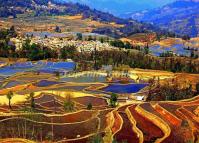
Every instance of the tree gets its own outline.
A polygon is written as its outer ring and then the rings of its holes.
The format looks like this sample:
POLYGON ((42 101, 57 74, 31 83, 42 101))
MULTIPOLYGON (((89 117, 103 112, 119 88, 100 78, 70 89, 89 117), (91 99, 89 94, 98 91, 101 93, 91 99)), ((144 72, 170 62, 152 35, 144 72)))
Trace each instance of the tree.
POLYGON ((50 131, 46 134, 45 139, 49 141, 49 142, 53 140, 53 133, 50 131))
POLYGON ((97 54, 97 50, 95 45, 94 52, 94 69, 97 70, 98 68, 97 61, 98 56, 99 57, 97 54))
POLYGON ((97 39, 95 35, 93 38, 93 41, 96 41, 97 39))
POLYGON ((148 84, 149 82, 149 85, 148 88, 149 86, 148 91, 148 98, 150 99, 152 95, 152 88, 155 82, 155 77, 151 78, 153 79, 149 79, 148 84))
POLYGON ((182 38, 184 40, 190 40, 190 36, 188 35, 183 35, 182 38))
POLYGON ((91 35, 88 36, 88 41, 92 41, 93 39, 91 35))
POLYGON ((30 104, 31 109, 34 109, 35 107, 34 94, 34 92, 31 92, 29 96, 30 104))
POLYGON ((198 84, 197 82, 196 87, 197 94, 199 94, 199 82, 198 84))
POLYGON ((8 32, 9 32, 9 36, 12 37, 17 37, 17 32, 16 34, 15 27, 13 26, 11 26, 8 32))
POLYGON ((64 102, 64 110, 68 112, 70 112, 74 111, 74 103, 75 102, 71 101, 71 98, 69 94, 68 96, 64 102))
POLYGON ((123 141, 119 142, 115 139, 113 139, 112 143, 129 143, 127 141, 123 141))
POLYGON ((149 49, 148 42, 147 44, 144 48, 144 52, 145 54, 149 54, 149 49))
POLYGON ((87 106, 87 110, 91 110, 92 108, 92 103, 89 103, 87 106))
POLYGON ((77 40, 82 40, 83 38, 82 33, 77 33, 76 36, 77 36, 77 40))
POLYGON ((156 40, 160 42, 161 38, 161 35, 160 34, 156 34, 156 40))
POLYGON ((125 44, 120 40, 112 40, 114 41, 110 41, 110 45, 115 47, 124 48, 125 46, 125 44))
POLYGON ((89 143, 103 143, 103 137, 102 139, 101 135, 97 135, 93 137, 92 137, 89 143))
POLYGON ((124 47, 126 48, 124 49, 131 49, 132 47, 132 45, 128 42, 126 42, 124 47))
POLYGON ((116 107, 117 102, 118 98, 118 95, 114 93, 112 93, 110 99, 110 106, 112 107, 116 107))
POLYGON ((60 79, 60 72, 58 71, 56 71, 54 72, 56 77, 58 78, 56 79, 60 79))
POLYGON ((60 33, 61 33, 61 30, 59 26, 56 26, 55 28, 55 32, 60 33))
POLYGON ((108 41, 109 43, 110 39, 107 35, 106 40, 107 43, 108 41))
POLYGON ((103 43, 104 43, 105 39, 104 41, 104 37, 100 37, 100 42, 103 43))
POLYGON ((193 50, 191 50, 191 56, 190 54, 191 58, 193 58, 195 57, 195 54, 193 50))
POLYGON ((6 96, 9 101, 9 108, 12 109, 11 104, 11 100, 13 96, 13 92, 11 91, 9 91, 7 95, 8 96, 6 96))
POLYGON ((63 59, 67 59, 68 58, 73 59, 74 58, 76 53, 77 53, 77 49, 76 46, 71 45, 73 46, 67 45, 69 46, 64 46, 60 51, 62 60, 63 59))

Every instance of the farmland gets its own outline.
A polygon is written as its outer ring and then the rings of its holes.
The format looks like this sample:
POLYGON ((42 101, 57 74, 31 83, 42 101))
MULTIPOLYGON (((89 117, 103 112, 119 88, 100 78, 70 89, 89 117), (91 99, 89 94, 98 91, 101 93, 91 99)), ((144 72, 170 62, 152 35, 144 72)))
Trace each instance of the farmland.
MULTIPOLYGON (((50 140, 61 142, 78 142, 82 139, 87 140, 96 134, 101 134, 105 140, 106 137, 104 133, 109 129, 111 136, 109 137, 118 141, 137 142, 160 142, 169 143, 175 139, 176 143, 180 142, 197 141, 199 132, 198 117, 195 113, 197 109, 196 107, 199 103, 199 98, 197 97, 189 100, 176 102, 134 103, 123 105, 115 109, 112 109, 108 107, 101 109, 94 107, 92 111, 85 109, 83 105, 81 109, 77 109, 80 105, 79 100, 75 100, 76 111, 71 113, 65 113, 61 107, 57 104, 53 103, 51 107, 49 107, 51 98, 55 98, 57 96, 46 95, 36 98, 36 108, 37 112, 33 113, 24 112, 19 108, 23 108, 22 103, 19 104, 12 107, 14 111, 10 112, 5 106, 1 105, 1 114, 0 118, 1 126, 0 130, 1 134, 1 138, 24 138, 38 142, 50 140), (45 98, 45 102, 42 102, 43 98, 45 98)), ((98 97, 92 97, 97 99, 91 101, 97 102, 98 97)), ((60 100, 56 99, 55 103, 61 102, 60 100)), ((88 101, 88 98, 84 99, 88 101)))
MULTIPOLYGON (((198 18, 191 18, 185 27, 190 27, 191 35, 181 35, 184 30, 175 33, 167 28, 161 27, 157 24, 138 21, 131 18, 125 19, 111 14, 109 10, 102 4, 104 11, 100 11, 79 3, 68 2, 61 0, 0 0, 0 100, 0 143, 199 143, 199 39, 196 27, 198 21, 193 21, 198 18)), ((109 1, 113 7, 116 0, 103 0, 102 3, 109 1)), ((166 8, 163 13, 167 13, 170 9, 166 8)), ((178 3, 182 4, 186 6, 186 2, 178 3)))
MULTIPOLYGON (((66 62, 48 62, 42 66, 47 67, 47 65, 52 64, 47 73, 43 72, 27 71, 28 68, 41 67, 34 69, 39 70, 43 67, 36 65, 41 62, 31 64, 24 62, 21 63, 13 63, 13 66, 21 67, 23 65, 22 71, 16 71, 16 73, 9 72, 12 68, 5 68, 10 74, 5 74, 3 69, 2 74, 0 94, 0 134, 1 142, 60 142, 85 143, 90 141, 98 135, 105 142, 111 142, 115 140, 119 142, 126 141, 129 143, 140 142, 158 142, 169 143, 175 139, 176 143, 185 143, 189 141, 197 141, 199 134, 198 109, 199 99, 197 95, 193 98, 179 101, 140 101, 130 96, 140 96, 128 87, 135 88, 134 84, 120 84, 106 81, 102 82, 70 82, 61 80, 68 76, 63 76, 57 77, 52 71, 53 67, 58 66, 71 66, 66 62), (110 92, 104 89, 113 87, 110 86, 120 88, 124 91, 118 94, 118 103, 116 107, 110 106, 110 92), (8 94, 12 91, 13 94, 11 100, 10 107, 9 105, 8 94)), ((129 78, 137 82, 147 83, 154 75, 155 71, 151 70, 129 69, 129 78), (139 81, 135 80, 139 77, 139 81)), ((159 71, 159 84, 163 86, 174 79, 179 80, 181 75, 163 71, 159 71)), ((190 81, 195 88, 197 81, 197 74, 184 75, 186 82, 190 81)), ((94 79, 100 73, 96 71, 88 74, 82 72, 82 76, 87 76, 94 79)), ((112 77, 119 79, 120 75, 118 71, 113 71, 112 77)), ((144 87, 140 92, 146 96, 148 87, 144 87)), ((81 77, 81 73, 69 74, 71 77, 77 75, 81 77)), ((101 76, 106 74, 101 71, 101 76)))

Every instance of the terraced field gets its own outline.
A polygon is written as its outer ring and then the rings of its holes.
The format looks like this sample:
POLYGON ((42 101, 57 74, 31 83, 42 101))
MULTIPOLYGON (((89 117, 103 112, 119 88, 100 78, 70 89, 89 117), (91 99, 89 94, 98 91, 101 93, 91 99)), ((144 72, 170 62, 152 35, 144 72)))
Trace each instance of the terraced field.
POLYGON ((1 142, 8 142, 8 139, 12 138, 13 142, 29 142, 21 139, 25 138, 35 142, 51 142, 84 143, 88 142, 91 138, 97 134, 100 134, 103 138, 104 142, 111 142, 113 139, 119 142, 125 141, 128 143, 160 143, 178 143, 197 142, 199 138, 199 117, 197 113, 199 102, 199 96, 192 99, 175 102, 152 102, 130 103, 113 108, 109 108, 105 99, 93 96, 93 97, 85 97, 70 99, 75 102, 75 109, 76 111, 68 113, 64 111, 63 106, 64 98, 56 95, 44 93, 39 95, 35 98, 36 108, 37 112, 32 113, 26 112, 22 112, 22 108, 26 107, 27 102, 17 104, 12 106, 14 112, 10 112, 9 108, 5 105, 0 106, 1 111, 0 118, 0 134, 1 142), (94 108, 91 110, 86 110, 86 104, 93 101, 94 108), (101 105, 104 108, 100 108, 101 105), (14 137, 16 141, 13 140, 14 137))
MULTIPOLYGON (((118 100, 118 106, 113 108, 109 105, 110 95, 113 93, 105 92, 99 89, 106 87, 111 84, 105 82, 103 83, 75 83, 61 81, 52 74, 48 74, 40 73, 39 75, 29 72, 21 73, 2 79, 2 85, 0 89, 0 143, 30 143, 34 142, 39 143, 48 143, 52 142, 61 143, 89 143, 98 136, 103 140, 103 143, 111 143, 116 140, 117 142, 138 143, 197 143, 199 140, 199 96, 189 99, 175 102, 169 101, 153 101, 149 102, 141 101, 137 101, 130 98, 125 101, 126 102, 118 100), (11 100, 11 108, 9 107, 8 102, 7 95, 9 91, 13 91, 14 94, 11 100), (34 108, 30 107, 32 106, 29 97, 31 92, 34 92, 34 108), (71 108, 67 108, 69 104, 71 108)), ((117 94, 120 96, 133 96, 133 94, 117 94)), ((101 139, 97 138, 98 142, 101 139)))

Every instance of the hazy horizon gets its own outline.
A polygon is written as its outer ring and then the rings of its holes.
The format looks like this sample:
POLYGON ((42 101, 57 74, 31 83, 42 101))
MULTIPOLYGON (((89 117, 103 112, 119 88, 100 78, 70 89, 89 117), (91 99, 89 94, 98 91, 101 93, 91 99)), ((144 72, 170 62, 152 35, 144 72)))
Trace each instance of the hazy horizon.
POLYGON ((172 2, 176 0, 139 0, 141 1, 133 0, 58 0, 61 1, 65 1, 76 2, 88 5, 89 6, 92 8, 96 8, 95 9, 111 13, 115 15, 120 15, 125 14, 130 12, 141 11, 143 10, 157 8, 172 2))

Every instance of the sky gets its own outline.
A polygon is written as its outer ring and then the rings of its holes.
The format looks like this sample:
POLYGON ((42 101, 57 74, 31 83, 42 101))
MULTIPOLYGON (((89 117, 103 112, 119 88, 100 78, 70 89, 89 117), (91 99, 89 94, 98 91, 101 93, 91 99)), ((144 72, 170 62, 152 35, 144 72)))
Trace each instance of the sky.
POLYGON ((113 14, 118 16, 124 14, 133 12, 137 11, 141 11, 147 9, 151 9, 163 6, 164 5, 172 2, 175 0, 63 0, 61 1, 66 1, 77 2, 85 4, 89 6, 98 10, 109 12, 113 14))

